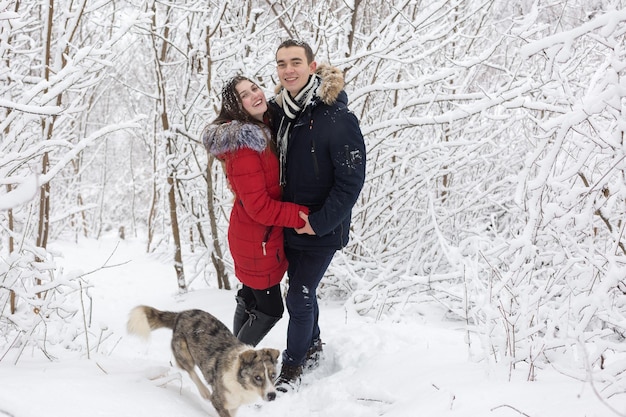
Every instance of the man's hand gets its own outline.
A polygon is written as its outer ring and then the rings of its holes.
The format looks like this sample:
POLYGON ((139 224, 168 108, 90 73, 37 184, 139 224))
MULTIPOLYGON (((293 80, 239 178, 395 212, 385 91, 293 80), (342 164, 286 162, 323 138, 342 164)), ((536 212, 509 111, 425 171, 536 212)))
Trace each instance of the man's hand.
POLYGON ((303 234, 314 235, 316 234, 314 230, 312 228, 310 224, 308 219, 308 215, 303 212, 300 211, 299 214, 300 218, 302 218, 306 223, 304 227, 302 228, 295 228, 295 231, 299 234, 303 234))

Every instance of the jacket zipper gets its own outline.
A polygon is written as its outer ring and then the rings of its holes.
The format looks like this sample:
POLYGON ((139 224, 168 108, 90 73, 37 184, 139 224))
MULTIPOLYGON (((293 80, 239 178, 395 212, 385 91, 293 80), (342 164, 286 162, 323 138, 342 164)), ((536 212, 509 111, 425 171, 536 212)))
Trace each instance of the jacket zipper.
MULTIPOLYGON (((319 167, 317 157, 315 151, 315 140, 313 137, 311 140, 311 154, 313 162, 315 175, 317 180, 319 180, 319 167)), ((313 119, 310 120, 309 130, 313 130, 313 119)))
POLYGON ((270 226, 266 228, 266 230, 262 243, 262 247, 263 255, 266 256, 267 256, 266 247, 266 245, 269 239, 273 226, 270 226))

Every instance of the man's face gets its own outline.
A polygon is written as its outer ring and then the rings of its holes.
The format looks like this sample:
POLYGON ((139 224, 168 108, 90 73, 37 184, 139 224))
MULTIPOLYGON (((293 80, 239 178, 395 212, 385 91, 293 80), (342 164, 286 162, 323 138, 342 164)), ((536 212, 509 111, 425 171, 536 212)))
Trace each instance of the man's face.
POLYGON ((280 48, 276 53, 277 69, 278 76, 283 87, 289 92, 292 97, 295 97, 303 88, 307 84, 309 76, 315 72, 316 66, 316 61, 308 63, 305 53, 304 48, 296 46, 280 48))

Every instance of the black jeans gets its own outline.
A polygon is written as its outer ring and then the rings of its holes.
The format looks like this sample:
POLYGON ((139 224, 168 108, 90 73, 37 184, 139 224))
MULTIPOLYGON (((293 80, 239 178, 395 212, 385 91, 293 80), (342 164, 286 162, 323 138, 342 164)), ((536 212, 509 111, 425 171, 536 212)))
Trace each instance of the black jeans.
POLYGON ((275 285, 275 286, 262 290, 253 289, 245 285, 238 291, 238 295, 243 298, 249 309, 255 309, 269 316, 276 317, 282 317, 284 309, 280 284, 275 285))
POLYGON ((289 264, 288 272, 289 284, 286 299, 286 303, 289 314, 289 320, 287 338, 287 347, 283 354, 283 363, 293 366, 301 365, 312 342, 320 337, 320 330, 318 322, 319 312, 316 293, 317 288, 327 269, 334 255, 335 250, 321 251, 309 251, 295 250, 286 246, 285 251, 289 264))

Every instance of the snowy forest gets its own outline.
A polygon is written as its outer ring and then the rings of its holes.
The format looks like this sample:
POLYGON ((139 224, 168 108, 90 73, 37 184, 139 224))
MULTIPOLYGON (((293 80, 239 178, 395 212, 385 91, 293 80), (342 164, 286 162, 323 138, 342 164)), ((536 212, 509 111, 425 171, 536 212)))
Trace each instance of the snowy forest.
POLYGON ((290 37, 311 43, 318 63, 328 63, 343 70, 351 109, 360 120, 368 151, 366 184, 354 211, 350 245, 336 255, 323 284, 321 296, 341 299, 355 312, 380 320, 400 321, 421 314, 423 305, 437 305, 443 318, 463 324, 476 359, 511 368, 522 362, 529 367, 528 381, 550 365, 579 380, 591 380, 603 399, 626 392, 626 3, 621 0, 435 0, 239 0, 0 0, 0 361, 9 350, 33 347, 46 352, 56 343, 65 349, 88 350, 89 338, 101 337, 102 328, 88 322, 87 277, 57 268, 49 243, 58 239, 98 238, 107 232, 145 240, 145 251, 169 259, 178 291, 185 292, 195 285, 231 289, 236 285, 226 235, 232 198, 219 163, 208 157, 200 138, 203 127, 215 117, 224 81, 242 73, 256 80, 270 98, 277 83, 274 55, 279 42, 290 37), (83 334, 51 337, 48 330, 52 323, 80 323, 83 334))

